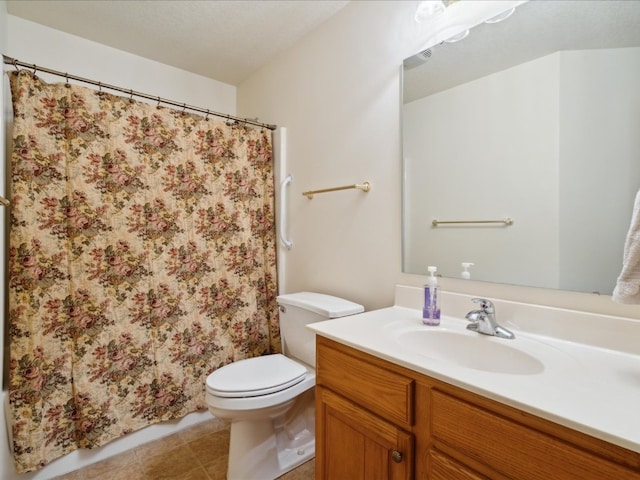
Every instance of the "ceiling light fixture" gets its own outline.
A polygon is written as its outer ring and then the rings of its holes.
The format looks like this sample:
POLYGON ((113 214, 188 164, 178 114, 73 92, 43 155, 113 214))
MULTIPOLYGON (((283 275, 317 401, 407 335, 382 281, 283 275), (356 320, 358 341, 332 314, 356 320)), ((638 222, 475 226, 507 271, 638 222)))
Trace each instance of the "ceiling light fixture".
POLYGON ((443 0, 426 0, 424 1, 419 1, 417 9, 415 14, 415 18, 416 22, 421 23, 444 13, 446 9, 446 7, 443 0))
POLYGON ((515 9, 515 7, 514 7, 499 14, 485 21, 484 23, 491 24, 498 23, 508 18, 514 13, 515 9))
POLYGON ((458 42, 462 40, 468 36, 470 32, 468 28, 467 30, 461 32, 443 41, 446 43, 454 43, 458 42))
POLYGON ((458 1, 459 0, 425 0, 417 2, 418 4, 414 19, 420 23, 430 20, 443 14, 450 5, 458 1))

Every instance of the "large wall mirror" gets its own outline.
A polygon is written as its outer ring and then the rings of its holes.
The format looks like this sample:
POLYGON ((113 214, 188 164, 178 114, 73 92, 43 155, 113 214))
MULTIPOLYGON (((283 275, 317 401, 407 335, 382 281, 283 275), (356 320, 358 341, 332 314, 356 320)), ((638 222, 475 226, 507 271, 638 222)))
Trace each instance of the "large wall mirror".
POLYGON ((462 262, 475 264, 468 270, 473 280, 566 290, 611 294, 622 266, 623 249, 636 194, 640 188, 640 0, 533 0, 517 7, 513 14, 501 23, 482 24, 472 29, 467 37, 457 42, 444 42, 405 60, 403 76, 403 272, 426 275, 427 265, 437 265, 442 276, 462 278, 462 262))

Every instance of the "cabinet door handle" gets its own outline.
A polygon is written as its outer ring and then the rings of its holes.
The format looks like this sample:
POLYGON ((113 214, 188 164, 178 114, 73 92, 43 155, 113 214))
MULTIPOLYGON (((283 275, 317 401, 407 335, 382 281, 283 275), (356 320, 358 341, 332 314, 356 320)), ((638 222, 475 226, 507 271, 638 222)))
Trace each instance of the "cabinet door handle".
POLYGON ((391 456, 394 462, 398 463, 402 462, 403 458, 403 457, 402 453, 396 450, 394 450, 391 452, 391 456))

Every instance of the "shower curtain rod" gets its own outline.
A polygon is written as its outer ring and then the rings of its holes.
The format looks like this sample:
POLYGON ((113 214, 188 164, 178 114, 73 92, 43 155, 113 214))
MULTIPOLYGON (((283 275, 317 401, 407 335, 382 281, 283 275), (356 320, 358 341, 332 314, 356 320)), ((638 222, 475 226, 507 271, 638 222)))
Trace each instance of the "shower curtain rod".
POLYGON ((229 120, 252 125, 273 130, 277 129, 277 125, 263 123, 251 119, 238 117, 231 115, 217 112, 206 109, 177 102, 156 96, 151 95, 120 87, 111 85, 59 71, 23 62, 5 55, 3 55, 4 64, 13 65, 17 70, 21 67, 32 69, 34 74, 38 71, 45 73, 63 77, 67 80, 72 80, 89 84, 103 88, 120 92, 130 95, 150 100, 180 108, 194 111, 205 114, 205 118, 210 115, 225 118, 229 120))

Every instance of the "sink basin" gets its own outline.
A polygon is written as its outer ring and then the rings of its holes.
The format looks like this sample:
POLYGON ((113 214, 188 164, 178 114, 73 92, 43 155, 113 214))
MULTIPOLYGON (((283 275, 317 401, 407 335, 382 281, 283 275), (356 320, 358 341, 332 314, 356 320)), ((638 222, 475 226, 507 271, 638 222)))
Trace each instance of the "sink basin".
POLYGON ((535 357, 524 351, 509 344, 515 340, 506 340, 478 334, 440 329, 413 329, 396 334, 396 341, 404 348, 409 349, 422 356, 436 360, 448 362, 467 368, 495 373, 529 375, 541 373, 544 369, 544 364, 535 357))

